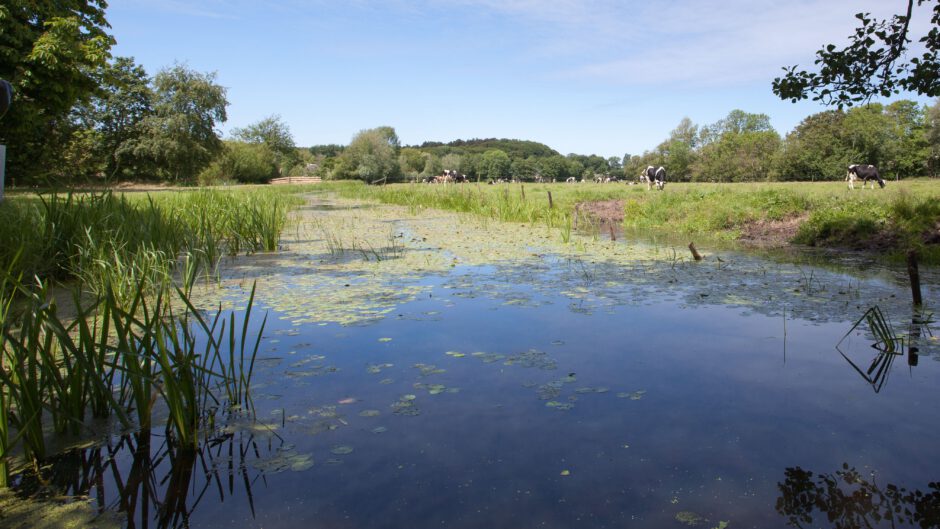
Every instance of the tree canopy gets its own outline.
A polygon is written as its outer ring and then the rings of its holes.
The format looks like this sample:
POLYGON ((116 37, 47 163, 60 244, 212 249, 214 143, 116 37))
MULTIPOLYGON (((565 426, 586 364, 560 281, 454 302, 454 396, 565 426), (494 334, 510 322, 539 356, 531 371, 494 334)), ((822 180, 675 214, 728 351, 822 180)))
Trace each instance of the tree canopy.
POLYGON ((0 6, 0 78, 9 81, 14 89, 14 103, 0 124, 0 142, 8 146, 9 173, 26 178, 36 177, 56 165, 61 145, 49 140, 64 136, 56 133, 55 128, 63 122, 76 102, 90 96, 100 84, 98 73, 108 59, 114 39, 107 31, 110 27, 105 17, 106 2, 102 0, 63 0, 57 1, 5 0, 0 6))
POLYGON ((888 97, 903 90, 930 96, 940 96, 940 61, 937 56, 940 51, 940 0, 908 0, 906 11, 887 20, 874 18, 868 13, 855 14, 860 24, 849 38, 849 44, 842 49, 830 43, 817 52, 815 62, 819 68, 818 72, 798 71, 798 66, 784 67, 785 75, 774 79, 772 84, 773 92, 782 99, 794 102, 808 98, 841 108, 867 102, 874 96, 888 97), (917 6, 932 5, 930 30, 917 41, 924 47, 922 53, 905 61, 910 43, 909 31, 916 1, 917 6))

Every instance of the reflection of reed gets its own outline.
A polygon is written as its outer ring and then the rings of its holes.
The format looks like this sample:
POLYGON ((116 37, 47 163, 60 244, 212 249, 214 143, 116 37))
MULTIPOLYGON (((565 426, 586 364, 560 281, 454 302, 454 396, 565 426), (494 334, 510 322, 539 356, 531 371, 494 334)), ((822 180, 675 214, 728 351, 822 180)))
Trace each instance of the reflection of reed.
POLYGON ((24 474, 16 488, 20 494, 34 494, 72 496, 94 496, 100 513, 113 509, 124 512, 128 529, 155 527, 159 529, 189 526, 191 516, 207 492, 213 488, 217 490, 220 503, 237 492, 241 481, 253 518, 255 514, 252 484, 264 475, 259 471, 256 475, 249 475, 250 461, 260 457, 261 452, 252 434, 222 434, 209 440, 195 449, 177 446, 163 437, 160 445, 153 449, 153 435, 149 429, 122 437, 104 447, 70 451, 54 457, 51 465, 42 468, 43 475, 24 474), (112 483, 116 491, 116 498, 108 498, 109 488, 105 483, 112 483), (126 453, 132 458, 128 470, 126 453))
POLYGON ((876 305, 867 310, 842 338, 836 346, 837 350, 859 375, 869 383, 876 393, 880 392, 887 380, 896 357, 903 355, 904 344, 903 340, 898 339, 893 329, 888 321, 876 305), (840 347, 845 338, 860 326, 863 322, 867 322, 869 330, 877 340, 871 347, 878 352, 872 359, 867 369, 863 370, 840 347))

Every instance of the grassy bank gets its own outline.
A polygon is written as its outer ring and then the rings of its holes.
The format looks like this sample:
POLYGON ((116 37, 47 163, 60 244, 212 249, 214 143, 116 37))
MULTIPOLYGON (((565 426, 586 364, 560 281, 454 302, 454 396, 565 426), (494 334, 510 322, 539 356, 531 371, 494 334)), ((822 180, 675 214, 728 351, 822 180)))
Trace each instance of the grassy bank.
POLYGON ((789 242, 815 246, 879 251, 899 255, 910 249, 917 249, 924 263, 940 264, 940 180, 913 180, 890 183, 886 189, 868 190, 849 190, 840 183, 669 184, 664 192, 650 192, 643 186, 627 186, 620 184, 540 184, 486 185, 470 184, 445 186, 421 184, 370 186, 349 182, 329 183, 320 188, 346 197, 377 200, 406 206, 413 210, 420 208, 436 208, 467 212, 496 220, 543 224, 557 229, 563 239, 570 230, 573 208, 577 203, 613 199, 624 201, 624 225, 628 228, 736 240, 753 224, 797 219, 798 225, 789 242))
POLYGON ((86 292, 101 295, 109 288, 121 299, 127 299, 140 283, 148 287, 168 286, 179 274, 190 280, 200 273, 210 273, 222 256, 275 250, 290 206, 302 201, 295 193, 297 188, 245 187, 235 189, 167 191, 155 193, 129 193, 9 195, 0 206, 0 268, 10 269, 13 276, 46 280, 79 280, 86 292))

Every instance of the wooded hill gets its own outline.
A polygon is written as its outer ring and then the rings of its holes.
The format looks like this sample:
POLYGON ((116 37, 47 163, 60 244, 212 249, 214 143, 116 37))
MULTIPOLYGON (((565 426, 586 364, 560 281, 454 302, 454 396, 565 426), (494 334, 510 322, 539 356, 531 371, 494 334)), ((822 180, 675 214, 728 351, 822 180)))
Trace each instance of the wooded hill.
POLYGON ((410 146, 413 148, 441 158, 449 154, 461 155, 476 154, 481 155, 490 150, 497 149, 503 151, 513 159, 536 157, 540 158, 558 155, 561 154, 544 144, 532 141, 509 139, 488 138, 484 139, 457 140, 447 143, 427 141, 418 146, 410 146))

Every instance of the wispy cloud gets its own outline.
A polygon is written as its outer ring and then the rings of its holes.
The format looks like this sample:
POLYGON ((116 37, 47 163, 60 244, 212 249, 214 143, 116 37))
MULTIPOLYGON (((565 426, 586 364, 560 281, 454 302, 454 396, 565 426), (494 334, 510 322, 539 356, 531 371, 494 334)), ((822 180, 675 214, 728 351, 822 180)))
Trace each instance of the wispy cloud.
MULTIPOLYGON (((901 4, 882 0, 801 0, 783 3, 776 0, 692 0, 669 2, 626 2, 610 0, 427 0, 432 5, 448 4, 493 11, 533 24, 552 26, 542 39, 533 38, 531 53, 548 57, 565 57, 565 66, 554 71, 557 77, 604 81, 622 84, 653 84, 682 82, 710 86, 768 79, 780 74, 782 66, 795 64, 812 65, 815 51, 824 44, 843 42, 855 27, 854 13, 865 11, 886 19, 901 10, 901 4)), ((930 21, 924 8, 914 19, 914 29, 924 31, 930 21)))

